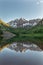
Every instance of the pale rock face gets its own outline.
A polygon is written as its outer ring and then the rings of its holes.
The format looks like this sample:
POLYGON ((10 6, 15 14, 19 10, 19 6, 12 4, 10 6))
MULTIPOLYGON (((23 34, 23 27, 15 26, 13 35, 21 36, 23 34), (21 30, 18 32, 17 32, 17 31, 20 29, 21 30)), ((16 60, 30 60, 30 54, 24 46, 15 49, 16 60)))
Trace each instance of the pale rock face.
POLYGON ((33 26, 38 25, 36 24, 38 23, 34 22, 33 26))
POLYGON ((38 24, 35 22, 33 24, 31 23, 27 23, 23 24, 23 27, 29 25, 30 26, 34 26, 38 24))
POLYGON ((25 23, 24 25, 23 23, 23 26, 30 25, 29 23, 25 23))
POLYGON ((38 24, 40 20, 41 19, 36 19, 28 20, 30 21, 23 19, 25 18, 21 18, 19 19, 14 20, 8 23, 10 24, 10 25, 15 28, 20 27, 32 26, 34 26, 38 24))
POLYGON ((11 26, 15 28, 17 28, 17 23, 12 23, 11 26))

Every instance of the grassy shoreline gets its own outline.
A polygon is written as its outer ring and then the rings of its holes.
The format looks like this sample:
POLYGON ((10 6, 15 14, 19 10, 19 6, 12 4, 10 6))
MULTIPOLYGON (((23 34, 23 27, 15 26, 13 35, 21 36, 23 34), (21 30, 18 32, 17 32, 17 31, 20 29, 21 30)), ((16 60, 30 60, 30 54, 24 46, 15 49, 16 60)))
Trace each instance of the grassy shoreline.
MULTIPOLYGON (((43 25, 38 25, 31 28, 31 29, 19 28, 13 29, 15 28, 10 27, 6 27, 5 30, 6 32, 6 30, 16 35, 16 36, 8 40, 5 41, 9 43, 10 42, 18 41, 16 42, 25 41, 29 41, 37 43, 43 43, 43 25)), ((3 26, 3 28, 4 28, 4 27, 3 26)))

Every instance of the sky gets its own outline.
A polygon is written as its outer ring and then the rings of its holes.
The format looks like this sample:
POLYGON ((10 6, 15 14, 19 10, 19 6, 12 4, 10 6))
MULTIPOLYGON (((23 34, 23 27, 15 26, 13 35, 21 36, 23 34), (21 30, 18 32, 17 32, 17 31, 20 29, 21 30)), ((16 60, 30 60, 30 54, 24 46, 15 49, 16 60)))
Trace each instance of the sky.
POLYGON ((8 21, 13 20, 17 18, 24 18, 30 20, 30 19, 43 18, 43 0, 0 0, 0 19, 4 20, 6 22, 10 22, 8 21))

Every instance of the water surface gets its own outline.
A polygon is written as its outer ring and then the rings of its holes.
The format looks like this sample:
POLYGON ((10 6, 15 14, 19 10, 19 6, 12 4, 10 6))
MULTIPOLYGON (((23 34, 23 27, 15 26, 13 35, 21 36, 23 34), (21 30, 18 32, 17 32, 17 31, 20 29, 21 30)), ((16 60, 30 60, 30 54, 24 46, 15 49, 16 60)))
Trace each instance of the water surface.
POLYGON ((39 46, 37 46, 37 45, 33 43, 29 43, 28 41, 28 43, 24 42, 19 43, 21 42, 15 42, 9 45, 7 45, 2 48, 0 48, 0 65, 43 65, 43 49, 39 46))

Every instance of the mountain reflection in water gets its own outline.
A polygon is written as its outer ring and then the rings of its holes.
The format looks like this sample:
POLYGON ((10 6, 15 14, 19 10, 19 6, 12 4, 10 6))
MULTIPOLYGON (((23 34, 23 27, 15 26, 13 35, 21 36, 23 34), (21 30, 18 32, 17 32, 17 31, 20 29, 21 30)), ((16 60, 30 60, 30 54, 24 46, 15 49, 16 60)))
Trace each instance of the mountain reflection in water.
POLYGON ((23 52, 24 52, 29 49, 31 50, 38 51, 43 51, 39 48, 41 47, 39 47, 35 44, 31 43, 33 44, 29 43, 28 44, 24 43, 15 43, 17 42, 14 43, 7 47, 10 48, 12 50, 14 50, 18 52, 18 51, 23 52))
POLYGON ((5 44, 1 45, 0 46, 0 51, 4 49, 4 48, 8 48, 12 50, 14 50, 18 52, 18 51, 23 52, 24 51, 25 52, 27 50, 31 50, 38 51, 42 51, 43 49, 42 47, 39 47, 42 45, 37 46, 39 45, 33 44, 35 43, 25 42, 15 42, 11 44, 7 44, 3 45, 5 44))
POLYGON ((22 43, 18 42, 14 42, 14 43, 3 46, 2 48, 0 47, 1 48, 0 55, 0 65, 43 65, 43 51, 40 47, 33 43, 25 42, 20 42, 22 43))

